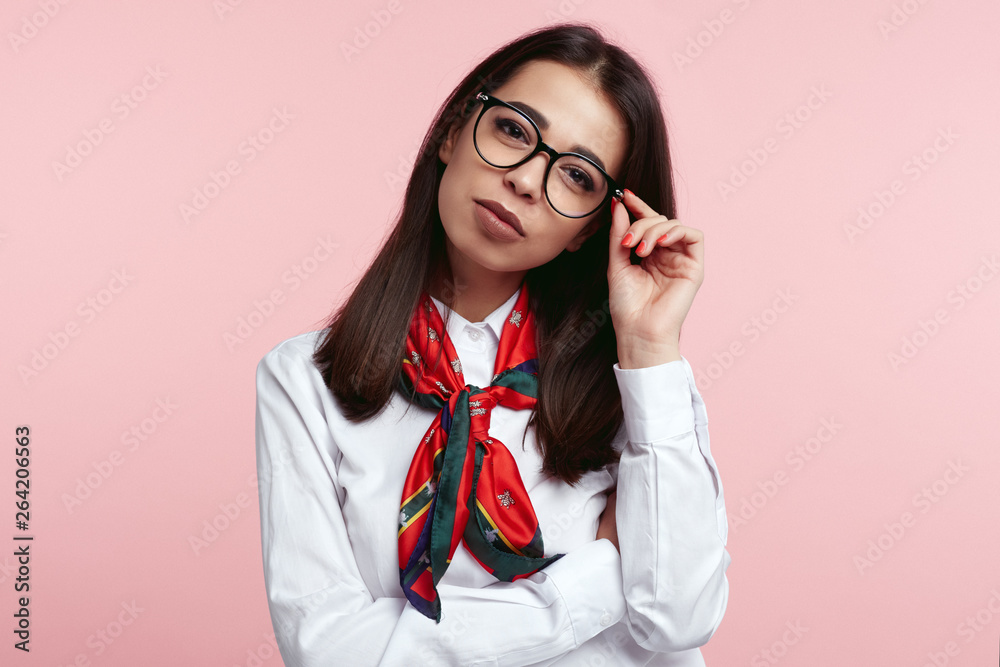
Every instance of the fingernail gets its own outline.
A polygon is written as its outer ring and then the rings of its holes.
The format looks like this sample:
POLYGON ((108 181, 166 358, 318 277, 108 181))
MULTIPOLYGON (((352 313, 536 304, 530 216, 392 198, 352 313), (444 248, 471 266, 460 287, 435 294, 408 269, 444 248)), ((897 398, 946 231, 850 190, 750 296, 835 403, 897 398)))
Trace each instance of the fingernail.
POLYGON ((613 216, 615 212, 615 207, 617 203, 617 199, 613 198, 612 196, 611 203, 611 210, 613 216))
POLYGON ((630 190, 626 189, 624 191, 625 193, 635 195, 630 190))
POLYGON ((668 236, 669 232, 664 234, 656 240, 656 243, 662 242, 668 236))
POLYGON ((626 234, 626 235, 621 242, 623 246, 629 246, 631 243, 633 239, 633 234, 630 232, 626 234))
POLYGON ((646 246, 646 242, 644 239, 639 245, 636 250, 637 253, 640 253, 644 251, 646 246))

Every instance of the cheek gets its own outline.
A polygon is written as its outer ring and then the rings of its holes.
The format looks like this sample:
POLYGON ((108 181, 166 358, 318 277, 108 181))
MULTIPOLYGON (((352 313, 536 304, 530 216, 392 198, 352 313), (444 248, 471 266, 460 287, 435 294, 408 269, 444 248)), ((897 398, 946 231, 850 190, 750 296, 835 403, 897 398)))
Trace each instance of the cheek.
POLYGON ((552 260, 566 249, 575 235, 575 229, 562 229, 554 226, 535 235, 524 250, 524 257, 536 266, 552 260))
POLYGON ((464 186, 461 181, 461 170, 457 169, 458 165, 451 165, 445 170, 438 188, 438 204, 439 214, 446 230, 450 223, 454 222, 455 217, 458 213, 457 209, 461 198, 460 194, 464 186))
POLYGON ((447 208, 452 212, 457 205, 470 200, 470 194, 473 189, 472 184, 476 176, 476 165, 470 162, 462 144, 460 143, 443 173, 438 190, 438 202, 441 209, 447 208))

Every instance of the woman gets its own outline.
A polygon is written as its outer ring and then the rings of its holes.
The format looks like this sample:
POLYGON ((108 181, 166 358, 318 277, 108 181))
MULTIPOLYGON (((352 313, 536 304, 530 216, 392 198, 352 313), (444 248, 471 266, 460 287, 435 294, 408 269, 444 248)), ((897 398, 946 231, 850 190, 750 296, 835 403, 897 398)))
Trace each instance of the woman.
POLYGON ((703 278, 703 234, 676 221, 666 132, 655 90, 638 62, 587 26, 576 24, 535 31, 496 50, 467 76, 446 101, 422 144, 397 225, 345 304, 330 318, 327 328, 284 340, 262 359, 257 374, 257 454, 265 583, 277 641, 286 665, 704 665, 700 650, 720 624, 728 599, 727 525, 720 477, 709 448, 707 416, 689 364, 679 353, 680 328, 703 278))

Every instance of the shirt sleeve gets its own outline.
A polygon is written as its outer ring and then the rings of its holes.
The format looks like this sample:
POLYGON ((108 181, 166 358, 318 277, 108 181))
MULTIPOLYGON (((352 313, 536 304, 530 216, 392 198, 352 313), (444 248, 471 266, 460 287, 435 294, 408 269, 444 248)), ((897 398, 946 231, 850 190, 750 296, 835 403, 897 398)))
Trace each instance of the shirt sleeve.
POLYGON ((728 601, 729 585, 725 573, 731 560, 726 548, 728 528, 721 478, 710 450, 707 413, 688 360, 682 359, 647 368, 623 369, 616 362, 614 369, 622 398, 627 441, 617 466, 617 499, 616 516, 629 630, 638 644, 649 651, 677 652, 707 644, 722 620, 728 601))
POLYGON ((328 391, 311 359, 283 352, 281 344, 262 358, 256 373, 256 449, 264 578, 271 619, 280 653, 287 667, 334 665, 530 665, 556 658, 573 650, 626 615, 620 555, 612 543, 604 539, 589 542, 528 577, 475 589, 442 584, 437 587, 443 610, 441 624, 422 615, 402 597, 373 598, 360 573, 356 560, 371 555, 354 553, 340 505, 345 493, 336 476, 340 455, 324 414, 331 404, 321 393, 328 391))

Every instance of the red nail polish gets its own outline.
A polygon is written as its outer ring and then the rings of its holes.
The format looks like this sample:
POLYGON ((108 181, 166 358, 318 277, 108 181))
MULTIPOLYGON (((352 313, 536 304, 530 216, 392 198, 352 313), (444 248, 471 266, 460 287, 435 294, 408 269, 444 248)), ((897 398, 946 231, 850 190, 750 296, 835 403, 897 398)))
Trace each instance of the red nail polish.
POLYGON ((646 242, 644 239, 639 245, 636 250, 637 253, 640 253, 644 251, 646 246, 646 242))
POLYGON ((668 236, 669 232, 662 235, 662 236, 657 239, 656 243, 662 242, 668 236))
POLYGON ((629 246, 631 243, 633 239, 633 234, 630 232, 625 235, 622 241, 622 245, 625 246, 629 246))
POLYGON ((635 195, 630 190, 626 189, 624 191, 625 193, 635 195))

